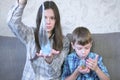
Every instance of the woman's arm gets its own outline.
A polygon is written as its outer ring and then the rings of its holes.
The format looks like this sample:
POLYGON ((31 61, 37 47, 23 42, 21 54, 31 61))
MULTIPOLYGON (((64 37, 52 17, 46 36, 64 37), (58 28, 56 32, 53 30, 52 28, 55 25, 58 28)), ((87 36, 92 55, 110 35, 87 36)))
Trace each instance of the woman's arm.
POLYGON ((27 43, 33 36, 34 32, 32 28, 26 26, 22 21, 22 19, 23 11, 27 2, 27 0, 19 0, 18 2, 17 0, 16 6, 15 4, 9 12, 7 20, 8 25, 12 31, 16 36, 17 37, 24 43, 27 43))
MULTIPOLYGON (((68 39, 68 38, 65 37, 63 41, 63 49, 60 54, 56 55, 54 55, 52 61, 51 60, 50 64, 46 62, 46 66, 50 69, 49 70, 53 71, 53 73, 57 73, 62 70, 61 69, 61 68, 63 64, 64 60, 67 55, 69 51, 69 47, 70 43, 68 39)), ((51 75, 53 74, 48 74, 51 75)))

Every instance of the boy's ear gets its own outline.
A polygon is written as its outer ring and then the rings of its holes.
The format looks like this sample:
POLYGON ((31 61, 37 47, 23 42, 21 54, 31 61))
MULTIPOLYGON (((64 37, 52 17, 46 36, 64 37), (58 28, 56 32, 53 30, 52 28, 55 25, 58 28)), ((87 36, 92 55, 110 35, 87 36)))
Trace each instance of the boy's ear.
POLYGON ((91 41, 91 48, 93 44, 93 41, 91 41))
POLYGON ((71 42, 71 45, 74 50, 75 48, 73 42, 71 42))

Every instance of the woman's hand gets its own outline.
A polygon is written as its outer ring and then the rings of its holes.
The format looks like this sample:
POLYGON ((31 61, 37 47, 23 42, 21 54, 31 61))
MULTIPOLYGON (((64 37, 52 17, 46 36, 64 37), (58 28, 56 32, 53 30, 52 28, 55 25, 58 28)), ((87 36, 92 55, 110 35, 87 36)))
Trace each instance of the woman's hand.
POLYGON ((26 5, 27 4, 27 0, 18 0, 18 3, 22 5, 26 5))
POLYGON ((52 61, 55 55, 58 55, 60 52, 53 49, 52 49, 50 54, 48 55, 44 55, 40 49, 40 53, 36 53, 37 56, 39 57, 43 57, 46 61, 46 62, 50 64, 52 61))

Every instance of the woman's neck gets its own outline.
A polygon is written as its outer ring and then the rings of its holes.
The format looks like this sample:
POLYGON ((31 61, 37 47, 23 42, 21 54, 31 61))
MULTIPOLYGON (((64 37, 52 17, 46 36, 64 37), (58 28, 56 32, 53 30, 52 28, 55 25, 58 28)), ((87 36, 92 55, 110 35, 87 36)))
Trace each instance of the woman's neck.
POLYGON ((48 32, 48 35, 49 39, 52 34, 52 32, 48 32))

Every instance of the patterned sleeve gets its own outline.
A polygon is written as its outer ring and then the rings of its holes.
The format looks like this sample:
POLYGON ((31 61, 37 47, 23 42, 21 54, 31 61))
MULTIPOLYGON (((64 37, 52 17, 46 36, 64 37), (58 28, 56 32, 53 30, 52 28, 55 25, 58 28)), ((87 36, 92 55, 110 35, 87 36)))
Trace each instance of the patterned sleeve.
POLYGON ((68 61, 68 56, 65 60, 63 68, 63 70, 61 78, 63 80, 65 80, 66 77, 70 75, 70 73, 68 61))
POLYGON ((21 22, 23 21, 21 21, 24 8, 25 8, 25 5, 19 5, 17 1, 15 5, 14 4, 11 10, 9 11, 7 21, 8 25, 13 33, 14 33, 17 38, 18 38, 25 44, 29 41, 32 36, 33 38, 33 34, 34 32, 32 28, 28 27, 21 22))
POLYGON ((52 63, 51 64, 47 64, 47 68, 48 67, 50 71, 47 73, 51 72, 50 75, 54 73, 56 73, 56 75, 60 75, 61 73, 58 72, 61 71, 61 68, 66 57, 69 51, 69 47, 70 43, 69 39, 66 37, 64 37, 63 42, 63 48, 60 54, 60 55, 53 59, 52 63))
POLYGON ((106 66, 103 64, 103 58, 100 56, 99 55, 98 64, 99 68, 101 69, 103 73, 107 75, 109 77, 110 77, 106 66))

